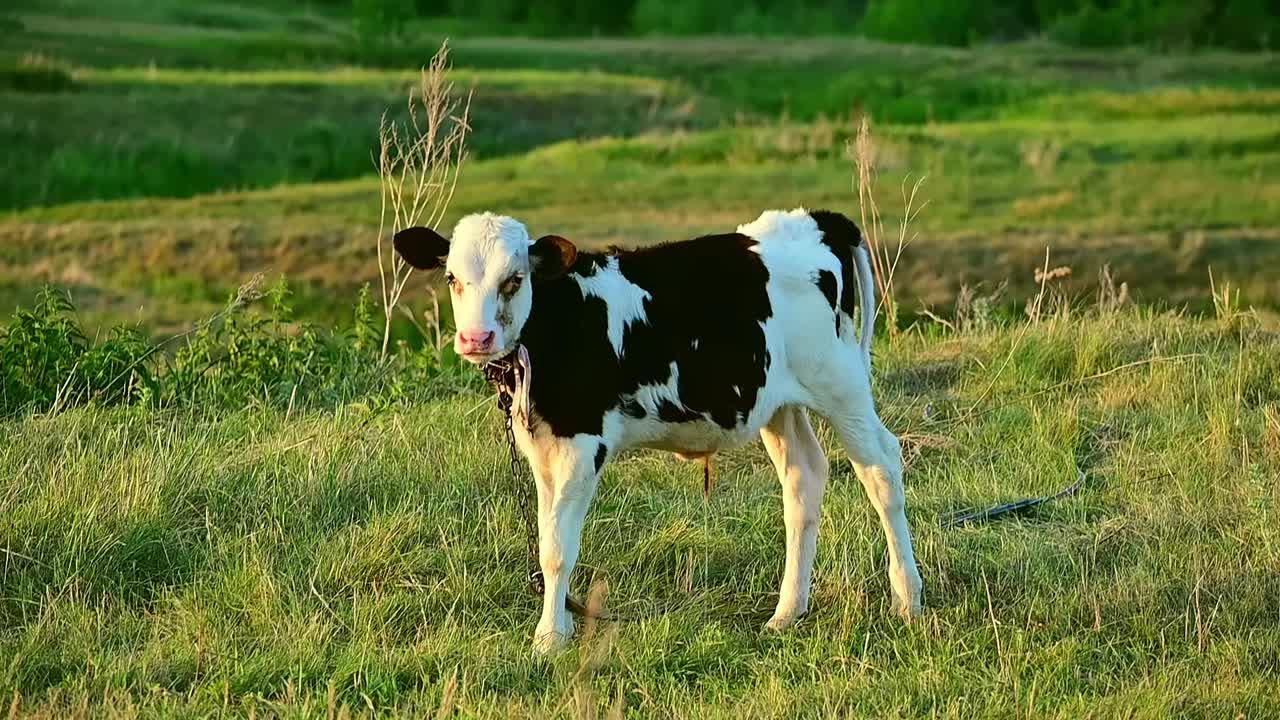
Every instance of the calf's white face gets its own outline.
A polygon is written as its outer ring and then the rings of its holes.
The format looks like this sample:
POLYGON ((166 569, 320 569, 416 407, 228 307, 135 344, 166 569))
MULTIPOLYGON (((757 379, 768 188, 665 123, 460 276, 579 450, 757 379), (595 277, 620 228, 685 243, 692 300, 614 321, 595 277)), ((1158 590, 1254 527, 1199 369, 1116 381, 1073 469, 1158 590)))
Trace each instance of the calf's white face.
POLYGON ((464 216, 455 226, 451 241, 424 227, 407 228, 396 234, 394 244, 399 255, 412 267, 423 270, 444 267, 457 329, 454 342, 457 353, 471 363, 482 364, 506 355, 514 349, 532 309, 535 283, 559 277, 566 273, 576 258, 576 250, 570 242, 558 236, 547 235, 532 243, 525 226, 512 218, 488 213, 464 216))

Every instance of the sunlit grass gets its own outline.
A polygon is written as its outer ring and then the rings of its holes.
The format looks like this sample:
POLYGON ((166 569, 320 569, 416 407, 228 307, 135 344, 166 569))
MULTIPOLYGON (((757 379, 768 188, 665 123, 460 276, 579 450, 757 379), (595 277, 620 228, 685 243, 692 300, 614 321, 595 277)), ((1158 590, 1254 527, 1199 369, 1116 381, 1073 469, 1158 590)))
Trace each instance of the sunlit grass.
MULTIPOLYGON (((256 399, 250 407, 88 408, 0 423, 0 715, 127 717, 400 715, 500 717, 601 715, 616 702, 636 717, 1267 717, 1280 715, 1280 524, 1280 325, 1262 306, 1280 306, 1280 100, 1274 55, 1103 53, 1029 43, 962 51, 885 45, 854 38, 454 38, 454 84, 475 91, 473 149, 445 226, 467 211, 498 210, 588 247, 635 246, 730 230, 768 207, 826 207, 857 214, 844 147, 861 112, 873 119, 886 225, 902 211, 896 190, 924 175, 925 208, 895 280, 910 330, 876 348, 878 408, 905 446, 909 511, 926 585, 926 616, 908 627, 889 614, 882 533, 826 426, 818 432, 833 461, 817 566, 814 614, 786 636, 762 635, 782 568, 780 504, 774 472, 759 447, 724 453, 711 500, 702 500, 700 471, 661 454, 630 453, 605 470, 575 590, 607 577, 610 609, 670 611, 597 637, 598 664, 579 649, 546 663, 528 653, 538 602, 522 591, 523 543, 491 399, 469 386, 435 388, 426 404, 299 400, 293 411, 256 399), (943 514, 1056 491, 1082 470, 1085 490, 1020 519, 942 531, 943 514), (1067 317, 1019 325, 1046 252, 1074 272, 1054 292, 1078 301, 1067 317), (1103 265, 1145 309, 1090 311, 1103 265), (1208 319, 1148 309, 1189 305, 1208 319)), ((348 322, 358 285, 373 281, 378 190, 369 156, 381 111, 396 108, 447 27, 428 24, 379 49, 356 45, 346 21, 299 4, 249 6, 122 0, 18 0, 20 31, 0 46, 0 62, 70 70, 69 83, 0 91, 4 215, 0 215, 0 316, 50 282, 72 294, 90 331, 121 321, 158 332, 187 331, 256 271, 289 276, 299 319, 348 322)), ((405 296, 412 313, 428 308, 426 275, 405 296)))
POLYGON ((1086 91, 1068 94, 1057 94, 1038 99, 1024 108, 1013 108, 1006 114, 1013 118, 1027 113, 1047 117, 1097 120, 1143 118, 1193 118, 1198 116, 1236 113, 1266 115, 1280 110, 1280 91, 1261 88, 1200 87, 1166 88, 1135 92, 1086 91))
MULTIPOLYGON (((879 125, 881 206, 890 224, 901 214, 900 185, 924 175, 922 195, 930 204, 914 223, 921 234, 904 256, 896 283, 907 311, 952 304, 962 285, 992 289, 1008 281, 1004 301, 1018 302, 1034 289, 1032 272, 1049 248, 1055 262, 1074 266, 1073 292, 1087 293, 1105 263, 1145 302, 1160 304, 1203 303, 1210 269, 1244 291, 1247 304, 1280 304, 1280 279, 1262 270, 1280 261, 1280 149, 1280 135, 1266 115, 1225 114, 1150 123, 1144 119, 953 123, 924 128, 879 125)), ((153 199, 67 205, 15 213, 0 224, 0 279, 7 279, 17 298, 30 298, 43 282, 70 283, 90 298, 89 311, 171 326, 208 309, 163 291, 150 279, 178 276, 208 287, 216 297, 257 269, 287 273, 310 299, 303 307, 324 317, 345 316, 351 291, 375 279, 368 255, 377 218, 376 184, 368 179, 206 195, 184 200, 153 199)), ((776 123, 766 126, 563 142, 520 155, 469 164, 444 226, 466 212, 493 210, 518 216, 535 232, 557 232, 585 247, 636 246, 732 229, 770 207, 824 207, 856 212, 843 145, 853 129, 842 123, 776 123)))
MULTIPOLYGON (((358 87, 363 88, 380 87, 404 88, 418 81, 419 70, 390 70, 355 67, 345 67, 311 70, 300 69, 241 71, 141 67, 137 68, 79 68, 73 73, 74 79, 88 84, 177 86, 182 87, 221 86, 234 87, 239 86, 358 87)), ((473 86, 480 91, 490 90, 534 94, 582 94, 622 92, 652 95, 679 92, 676 83, 655 78, 593 71, 567 71, 452 68, 449 79, 464 92, 473 86)))
POLYGON ((889 613, 882 537, 873 512, 824 425, 818 433, 834 464, 821 527, 814 614, 795 631, 779 637, 761 635, 783 560, 777 479, 759 447, 726 454, 715 493, 704 503, 698 468, 652 453, 629 454, 607 469, 586 533, 580 591, 594 578, 608 578, 610 608, 670 611, 621 628, 603 663, 577 680, 578 650, 547 664, 528 652, 537 607, 522 590, 520 518, 500 479, 506 465, 494 409, 470 390, 438 403, 390 409, 371 418, 360 407, 286 417, 280 410, 81 410, 8 424, 0 453, 0 622, 0 687, 25 710, 54 716, 83 702, 120 716, 236 711, 321 716, 327 705, 433 715, 456 671, 455 703, 469 716, 543 715, 578 692, 592 708, 622 698, 630 713, 656 717, 775 715, 823 708, 822 714, 1071 717, 1118 714, 1129 717, 1271 715, 1277 708, 1275 603, 1280 552, 1273 478, 1280 469, 1276 327, 1246 318, 1203 321, 1126 311, 955 335, 933 331, 877 346, 879 409, 906 446, 909 515, 926 584, 926 615, 909 627, 889 613), (1087 473, 1084 491, 1029 515, 966 529, 941 530, 937 519, 948 511, 1050 492, 1072 481, 1078 467, 1087 473))

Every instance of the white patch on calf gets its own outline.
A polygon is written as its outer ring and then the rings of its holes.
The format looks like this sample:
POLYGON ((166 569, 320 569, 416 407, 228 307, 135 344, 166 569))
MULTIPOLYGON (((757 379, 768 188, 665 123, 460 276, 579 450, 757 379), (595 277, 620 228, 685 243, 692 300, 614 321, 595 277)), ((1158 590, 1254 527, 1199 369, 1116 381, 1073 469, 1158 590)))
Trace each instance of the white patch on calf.
MULTIPOLYGON (((738 226, 737 232, 755 239, 761 243, 768 242, 797 243, 812 244, 817 242, 821 235, 814 220, 804 208, 788 211, 765 211, 755 221, 738 226)), ((757 251, 765 249, 758 245, 757 251)))
POLYGON ((627 327, 636 322, 641 322, 647 319, 643 303, 651 297, 647 291, 632 283, 620 272, 617 257, 610 257, 604 267, 597 268, 589 277, 573 276, 585 296, 595 296, 605 301, 607 309, 607 334, 617 356, 623 357, 623 340, 627 327))
POLYGON ((657 418, 659 408, 668 402, 681 410, 685 409, 679 394, 679 370, 676 362, 672 361, 669 366, 670 374, 665 383, 656 385, 641 385, 634 394, 635 401, 645 410, 647 417, 657 418))
MULTIPOLYGON (((827 391, 812 381, 822 375, 811 370, 828 362, 828 354, 821 352, 800 352, 787 355, 787 348, 820 348, 831 344, 834 326, 828 303, 815 284, 817 271, 826 269, 836 277, 838 298, 840 292, 841 272, 839 262, 822 241, 822 233, 806 210, 799 209, 790 211, 767 211, 754 221, 739 227, 738 231, 756 239, 759 243, 752 249, 759 254, 769 272, 768 289, 774 315, 765 324, 767 343, 775 365, 781 362, 788 364, 786 378, 808 378, 802 385, 810 397, 827 391)), ((843 336, 849 339, 855 337, 851 333, 843 336)))
POLYGON ((512 349, 531 311, 533 298, 531 288, 529 254, 530 237, 525 226, 512 218, 488 213, 464 216, 456 225, 452 236, 446 269, 460 284, 461 292, 453 295, 452 304, 456 326, 462 331, 494 331, 494 356, 501 356, 512 349), (521 288, 509 298, 503 298, 499 291, 500 285, 514 274, 526 276, 521 288))
POLYGON ((830 271, 836 280, 836 298, 840 297, 843 290, 842 276, 839 261, 822 242, 822 232, 806 210, 798 209, 790 211, 768 211, 752 222, 738 227, 738 232, 756 239, 759 243, 752 249, 761 256, 770 274, 770 298, 775 302, 797 296, 811 296, 817 271, 830 271))

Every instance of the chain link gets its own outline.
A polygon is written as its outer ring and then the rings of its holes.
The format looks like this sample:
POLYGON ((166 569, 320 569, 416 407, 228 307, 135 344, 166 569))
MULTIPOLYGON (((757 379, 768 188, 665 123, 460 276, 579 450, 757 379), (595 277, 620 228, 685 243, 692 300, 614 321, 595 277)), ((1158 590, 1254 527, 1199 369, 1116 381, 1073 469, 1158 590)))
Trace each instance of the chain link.
POLYGON ((512 496, 522 517, 525 528, 527 551, 527 586, 531 594, 539 596, 544 595, 545 583, 538 556, 538 527, 534 511, 536 500, 532 495, 531 483, 524 477, 523 468, 514 433, 514 392, 519 381, 517 364, 509 358, 489 362, 485 369, 486 378, 498 389, 498 405, 504 416, 505 437, 509 453, 509 474, 512 496))
MULTIPOLYGON (((538 527, 534 508, 537 501, 532 492, 532 484, 524 476, 522 460, 516 442, 514 428, 514 412, 515 392, 520 380, 518 363, 513 360, 514 353, 508 357, 488 363, 484 369, 486 379, 498 390, 498 405, 504 416, 505 437, 508 447, 511 490, 526 529, 527 559, 527 587, 530 593, 541 597, 545 590, 545 580, 538 557, 538 527)), ((565 598, 566 609, 579 616, 611 621, 634 621, 661 614, 656 612, 643 615, 627 615, 593 612, 571 595, 565 598)))
POLYGON ((513 426, 514 422, 510 404, 510 395, 508 399, 507 407, 504 412, 505 416, 506 438, 508 444, 513 495, 521 512, 526 530, 527 552, 527 582, 530 593, 539 596, 543 595, 545 588, 544 576, 541 570, 538 554, 538 529, 534 511, 535 500, 530 492, 530 483, 521 477, 522 466, 515 439, 513 426))

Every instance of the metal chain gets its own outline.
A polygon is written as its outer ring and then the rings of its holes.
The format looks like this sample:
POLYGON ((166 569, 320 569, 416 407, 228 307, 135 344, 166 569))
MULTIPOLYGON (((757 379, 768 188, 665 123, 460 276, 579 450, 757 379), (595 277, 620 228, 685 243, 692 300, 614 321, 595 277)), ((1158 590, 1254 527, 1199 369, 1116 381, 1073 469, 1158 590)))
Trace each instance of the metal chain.
POLYGON ((539 596, 544 595, 545 583, 538 556, 538 529, 533 507, 536 499, 532 497, 530 484, 521 477, 522 466, 515 439, 513 425, 513 415, 511 409, 511 395, 505 395, 506 401, 504 410, 506 437, 509 451, 510 473, 513 494, 523 518, 526 531, 527 551, 527 583, 530 593, 539 596))
POLYGON ((525 528, 527 551, 527 569, 526 574, 527 586, 531 594, 539 596, 544 594, 545 584, 538 556, 538 529, 534 511, 536 499, 532 496, 530 484, 523 476, 523 466, 515 439, 513 411, 514 389, 519 380, 517 376, 518 366, 508 358, 489 362, 485 369, 486 378, 498 389, 498 405, 504 416, 505 437, 509 453, 509 476, 512 496, 522 517, 525 528))
MULTIPOLYGON (((541 569, 538 553, 538 527, 534 512, 536 500, 532 493, 532 483, 523 477, 523 466, 514 435, 514 393, 519 380, 519 365, 509 357, 489 362, 484 370, 486 378, 498 390, 498 405, 504 416, 505 437, 508 447, 511 491, 522 516, 526 531, 527 557, 527 587, 530 593, 536 596, 543 596, 545 589, 545 578, 541 569)), ((629 615, 593 612, 570 593, 565 600, 566 608, 575 615, 609 621, 636 621, 658 615, 662 612, 629 615)))

